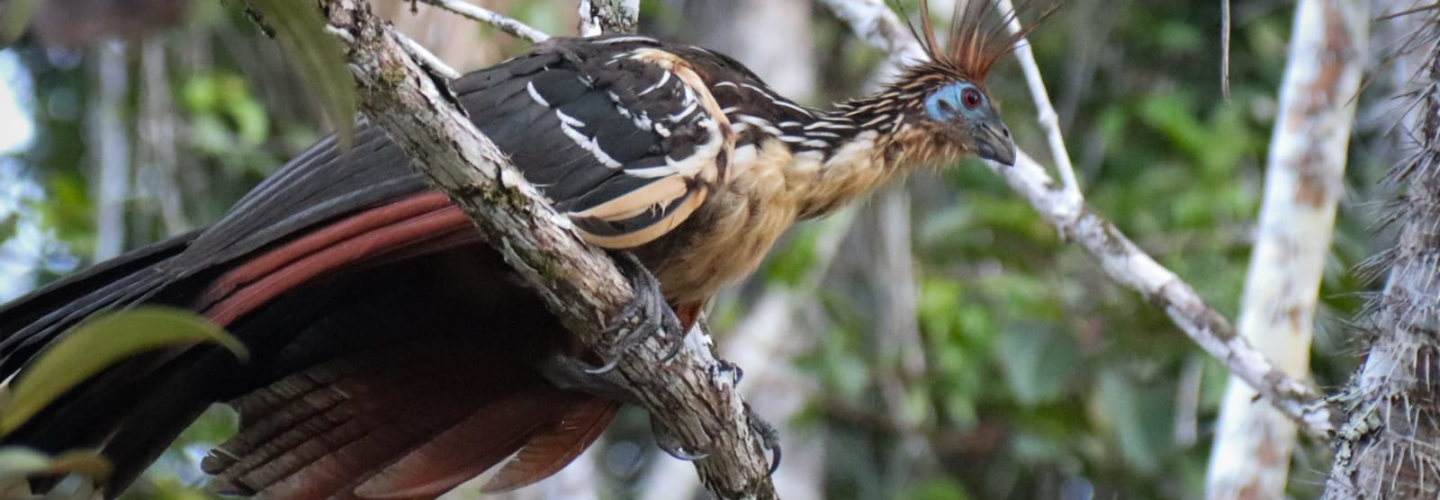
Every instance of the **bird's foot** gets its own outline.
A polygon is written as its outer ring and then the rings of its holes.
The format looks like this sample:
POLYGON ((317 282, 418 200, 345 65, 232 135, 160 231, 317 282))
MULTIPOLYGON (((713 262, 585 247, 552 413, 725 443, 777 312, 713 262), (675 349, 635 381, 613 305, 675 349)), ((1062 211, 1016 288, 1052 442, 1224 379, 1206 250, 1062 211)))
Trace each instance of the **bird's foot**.
MULTIPOLYGON (((556 354, 546 358, 540 363, 539 371, 550 383, 560 389, 577 391, 622 402, 628 404, 644 407, 639 391, 618 373, 612 371, 596 373, 591 365, 569 356, 556 354)), ((692 461, 702 459, 709 455, 708 451, 686 447, 674 431, 668 427, 664 421, 652 415, 650 419, 652 430, 657 446, 673 457, 681 460, 692 461)), ((760 439, 764 450, 770 454, 769 472, 773 474, 779 467, 782 456, 778 430, 746 404, 745 415, 750 430, 760 439)), ((744 374, 732 363, 721 361, 713 370, 712 377, 727 372, 736 384, 744 374)))
POLYGON ((782 451, 779 433, 777 429, 760 415, 746 402, 745 409, 748 424, 752 432, 760 438, 763 449, 770 453, 769 473, 773 475, 777 471, 782 459, 782 451))
MULTIPOLYGON (((645 407, 637 389, 616 372, 595 372, 592 366, 570 356, 555 354, 542 360, 539 366, 540 374, 557 388, 582 392, 595 396, 607 398, 636 406, 645 407)), ((689 461, 698 460, 707 457, 709 452, 687 448, 670 428, 652 415, 650 419, 653 434, 658 446, 668 454, 678 459, 689 461)))
POLYGON ((613 371, 623 354, 652 336, 657 334, 670 343, 662 361, 669 361, 679 352, 684 342, 684 330, 677 316, 664 297, 658 280, 629 252, 611 252, 620 271, 629 281, 636 297, 616 318, 612 319, 604 331, 618 336, 618 340, 602 365, 589 367, 585 370, 595 374, 604 374, 613 371))

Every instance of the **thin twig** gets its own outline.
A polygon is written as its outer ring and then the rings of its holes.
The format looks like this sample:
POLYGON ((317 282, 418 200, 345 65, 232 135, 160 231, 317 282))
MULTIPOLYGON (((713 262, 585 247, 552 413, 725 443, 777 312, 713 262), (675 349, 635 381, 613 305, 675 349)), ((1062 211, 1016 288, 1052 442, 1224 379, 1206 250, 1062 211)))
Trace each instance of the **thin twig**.
POLYGON ((1010 187, 1027 199, 1047 221, 1057 227, 1066 238, 1079 244, 1101 263, 1103 270, 1114 280, 1138 292, 1149 302, 1164 310, 1174 323, 1204 350, 1225 365, 1230 372, 1250 385, 1309 434, 1324 437, 1332 436, 1335 417, 1318 390, 1306 383, 1289 375, 1237 333, 1224 317, 1203 301, 1190 285, 1147 255, 1111 223, 1087 207, 1066 207, 1064 195, 1051 187, 1055 184, 1041 165, 1021 151, 1013 168, 987 161, 993 171, 1005 178, 1010 187))
MULTIPOLYGON (((1287 375, 1234 331, 1226 319, 1203 301, 1190 286, 1137 247, 1115 226, 1084 205, 1082 200, 1054 187, 1055 183, 1042 166, 1020 150, 1015 167, 1008 167, 992 162, 988 165, 1067 238, 1082 245, 1114 280, 1140 293, 1167 313, 1175 324, 1207 352, 1220 361, 1234 374, 1256 388, 1258 392, 1310 434, 1327 437, 1333 435, 1334 415, 1318 391, 1308 384, 1287 375)), ((893 12, 887 9, 868 19, 854 19, 841 15, 847 22, 851 22, 867 42, 891 53, 892 59, 912 52, 919 43, 908 35, 893 12)), ((823 0, 835 10, 870 4, 873 0, 823 0)))
POLYGON ((923 49, 911 36, 909 31, 894 12, 890 9, 885 0, 820 0, 842 20, 851 26, 859 38, 869 44, 892 54, 892 59, 896 59, 901 64, 924 61, 928 58, 923 49))
MULTIPOLYGON (((1052 156, 1065 188, 1065 195, 1070 198, 1069 202, 1078 208, 1082 205, 1083 198, 1075 172, 1065 143, 1057 114, 1050 99, 1042 76, 1028 40, 1022 37, 1016 40, 1014 53, 1023 70, 1029 88, 1038 113, 1038 122, 1045 133, 1052 156)), ((1023 28, 1011 0, 996 0, 1002 13, 1008 13, 1006 19, 1006 29, 1013 34, 1020 33, 1023 28)), ((991 1, 989 0, 971 0, 975 1, 991 1)))
POLYGON ((536 43, 547 40, 550 36, 517 20, 461 0, 420 0, 426 3, 476 21, 491 25, 511 35, 536 43))
POLYGON ((440 58, 431 52, 422 45, 411 38, 397 31, 396 35, 404 42, 406 50, 423 66, 428 70, 446 79, 451 80, 460 78, 461 74, 442 61, 440 58))
POLYGON ((1221 0, 1221 48, 1222 52, 1221 67, 1221 86, 1222 98, 1228 99, 1230 91, 1230 60, 1232 23, 1231 0, 1221 0))

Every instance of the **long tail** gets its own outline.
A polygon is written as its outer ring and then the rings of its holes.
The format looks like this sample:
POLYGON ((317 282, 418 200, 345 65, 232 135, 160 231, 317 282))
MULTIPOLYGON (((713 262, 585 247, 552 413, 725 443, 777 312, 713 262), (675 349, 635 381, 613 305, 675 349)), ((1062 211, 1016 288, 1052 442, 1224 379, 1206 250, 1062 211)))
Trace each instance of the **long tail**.
POLYGON ((26 445, 50 452, 96 447, 117 466, 105 495, 114 498, 211 402, 228 401, 241 412, 241 432, 218 448, 202 464, 219 491, 285 500, 337 498, 430 499, 486 471, 494 473, 487 489, 510 489, 552 475, 590 445, 613 418, 616 403, 553 388, 533 370, 540 356, 575 350, 571 339, 533 295, 519 285, 500 256, 481 243, 466 219, 439 194, 423 192, 327 221, 244 256, 188 274, 173 271, 196 238, 184 236, 142 250, 19 300, 0 311, 0 380, 14 374, 62 328, 96 312, 148 300, 189 307, 223 325, 251 348, 251 359, 242 365, 223 351, 209 346, 153 353, 127 361, 78 387, 0 443, 26 445))

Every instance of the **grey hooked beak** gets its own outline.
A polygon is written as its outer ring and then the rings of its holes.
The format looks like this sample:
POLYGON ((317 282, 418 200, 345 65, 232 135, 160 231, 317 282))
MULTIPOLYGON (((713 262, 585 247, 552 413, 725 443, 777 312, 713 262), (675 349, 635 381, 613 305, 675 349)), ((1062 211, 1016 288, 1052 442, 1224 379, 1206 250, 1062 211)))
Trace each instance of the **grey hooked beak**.
POLYGON ((1008 166, 1013 166, 1016 158, 1016 150, 1008 129, 1003 124, 998 123, 994 124, 985 124, 978 127, 975 132, 976 149, 975 153, 981 158, 998 162, 1008 166))

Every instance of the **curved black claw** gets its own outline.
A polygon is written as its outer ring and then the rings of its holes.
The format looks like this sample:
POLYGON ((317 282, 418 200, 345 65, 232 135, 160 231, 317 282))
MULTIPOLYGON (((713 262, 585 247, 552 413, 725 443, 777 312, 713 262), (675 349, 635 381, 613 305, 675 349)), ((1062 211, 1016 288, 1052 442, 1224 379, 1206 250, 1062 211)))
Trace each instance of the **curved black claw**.
MULTIPOLYGON (((592 395, 611 399, 636 406, 643 406, 636 390, 617 374, 611 373, 594 373, 590 371, 591 365, 572 357, 557 354, 542 359, 537 368, 544 378, 559 389, 580 391, 592 395)), ((708 451, 687 449, 670 428, 652 415, 650 420, 653 434, 657 445, 668 454, 680 460, 692 461, 705 458, 709 455, 708 451)))
POLYGON ((712 378, 718 378, 719 375, 728 374, 732 379, 732 385, 738 386, 744 377, 744 372, 743 368, 736 364, 724 359, 717 359, 716 364, 711 367, 712 373, 712 378))
POLYGON ((765 450, 771 452, 772 456, 770 463, 769 474, 773 475, 779 468, 782 456, 779 433, 775 427, 756 413, 747 402, 745 409, 748 422, 751 431, 761 438, 761 443, 765 450))
POLYGON ((605 374, 614 369, 623 353, 645 341, 652 335, 659 334, 672 342, 662 361, 670 361, 683 346, 684 332, 676 315, 664 297, 657 279, 631 253, 618 251, 611 254, 619 270, 629 281, 636 297, 616 318, 612 319, 604 332, 618 335, 619 341, 612 347, 610 356, 603 365, 589 368, 585 371, 595 374, 605 374))
POLYGON ((611 373, 596 372, 592 366, 581 360, 561 354, 553 354, 542 359, 537 366, 539 374, 557 388, 577 391, 596 396, 604 397, 625 403, 639 406, 641 403, 635 389, 617 374, 611 373))
POLYGON ((652 432, 658 447, 674 458, 685 461, 694 461, 706 458, 710 453, 704 450, 693 450, 687 449, 668 427, 660 420, 651 415, 650 419, 652 432))

